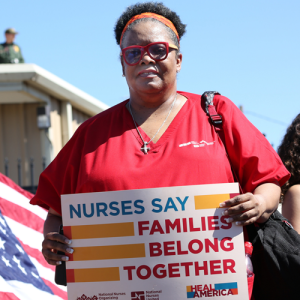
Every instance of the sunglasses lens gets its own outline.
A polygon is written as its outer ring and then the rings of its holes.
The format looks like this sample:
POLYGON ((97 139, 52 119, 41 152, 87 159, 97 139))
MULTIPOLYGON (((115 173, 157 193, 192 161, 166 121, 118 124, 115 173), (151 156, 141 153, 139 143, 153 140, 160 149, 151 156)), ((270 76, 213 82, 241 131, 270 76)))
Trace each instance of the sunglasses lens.
POLYGON ((141 56, 141 50, 138 48, 130 48, 125 51, 125 59, 128 64, 134 64, 138 63, 139 60, 141 56))
POLYGON ((163 44, 153 44, 155 45, 151 45, 148 50, 152 58, 156 60, 162 60, 166 58, 167 56, 167 50, 165 45, 163 44))

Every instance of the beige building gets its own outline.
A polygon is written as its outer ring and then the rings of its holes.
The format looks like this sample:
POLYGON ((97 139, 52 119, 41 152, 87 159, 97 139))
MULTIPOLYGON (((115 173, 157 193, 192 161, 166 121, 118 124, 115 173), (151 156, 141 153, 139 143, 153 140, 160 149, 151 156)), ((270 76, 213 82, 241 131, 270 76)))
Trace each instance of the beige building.
POLYGON ((89 118, 108 108, 108 106, 47 71, 33 64, 0 64, 0 172, 7 175, 12 179, 23 186, 37 185, 39 176, 44 167, 48 165, 70 138, 80 124, 89 118))

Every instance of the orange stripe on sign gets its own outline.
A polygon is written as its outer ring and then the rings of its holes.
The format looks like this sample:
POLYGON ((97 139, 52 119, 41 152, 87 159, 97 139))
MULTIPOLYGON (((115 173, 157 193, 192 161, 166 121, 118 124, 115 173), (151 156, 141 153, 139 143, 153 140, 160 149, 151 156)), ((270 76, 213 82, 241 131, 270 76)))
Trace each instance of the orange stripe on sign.
POLYGON ((204 195, 194 196, 195 204, 195 209, 197 210, 204 209, 208 209, 219 208, 219 204, 225 201, 230 199, 230 195, 228 194, 218 194, 214 195, 204 195))
POLYGON ((132 258, 145 257, 145 244, 128 244, 126 245, 120 245, 104 246, 82 247, 74 247, 73 257, 70 256, 70 261, 76 261, 97 260, 120 259, 128 258, 132 258))
POLYGON ((73 282, 93 282, 114 281, 120 281, 119 267, 110 267, 108 268, 100 268, 78 269, 67 269, 67 281, 68 283, 73 282), (73 273, 75 277, 71 278, 75 281, 69 281, 68 273, 73 273))
POLYGON ((134 236, 134 223, 132 222, 127 222, 125 223, 100 224, 92 225, 69 226, 67 226, 67 232, 70 228, 72 239, 79 239, 102 238, 116 237, 129 236, 134 236))

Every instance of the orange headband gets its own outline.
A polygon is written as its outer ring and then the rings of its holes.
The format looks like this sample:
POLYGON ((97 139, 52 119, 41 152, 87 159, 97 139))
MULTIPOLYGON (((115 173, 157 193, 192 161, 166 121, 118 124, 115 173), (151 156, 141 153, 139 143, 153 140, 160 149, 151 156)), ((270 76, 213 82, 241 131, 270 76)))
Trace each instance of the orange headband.
POLYGON ((120 46, 121 46, 124 33, 125 33, 129 25, 133 23, 135 21, 139 19, 146 18, 152 18, 157 20, 161 22, 171 29, 176 35, 179 43, 179 36, 177 31, 174 25, 171 21, 164 17, 154 13, 146 12, 138 15, 136 15, 129 20, 123 30, 122 33, 120 40, 120 46))

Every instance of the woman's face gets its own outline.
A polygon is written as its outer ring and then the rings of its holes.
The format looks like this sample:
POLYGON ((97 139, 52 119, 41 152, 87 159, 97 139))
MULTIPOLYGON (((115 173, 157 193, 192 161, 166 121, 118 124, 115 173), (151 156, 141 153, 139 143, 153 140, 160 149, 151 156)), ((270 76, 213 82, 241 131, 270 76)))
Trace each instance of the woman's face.
MULTIPOLYGON (((123 58, 121 60, 123 71, 126 77, 127 83, 129 87, 131 96, 135 94, 139 95, 147 93, 155 93, 174 88, 176 89, 176 74, 181 69, 182 55, 180 54, 176 55, 176 51, 170 48, 168 56, 164 61, 156 61, 149 56, 147 52, 145 53, 138 65, 130 66, 126 64, 123 58)), ((137 24, 129 31, 125 35, 122 44, 122 48, 134 45, 144 46, 154 42, 167 42, 171 44, 175 44, 170 38, 165 25, 156 22, 150 21, 144 21, 137 24)))

